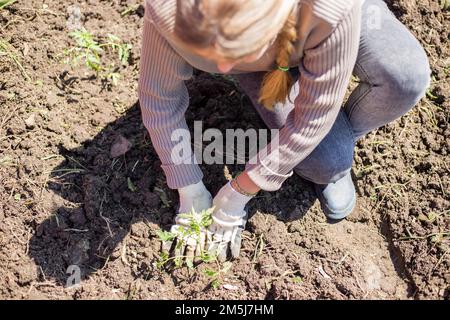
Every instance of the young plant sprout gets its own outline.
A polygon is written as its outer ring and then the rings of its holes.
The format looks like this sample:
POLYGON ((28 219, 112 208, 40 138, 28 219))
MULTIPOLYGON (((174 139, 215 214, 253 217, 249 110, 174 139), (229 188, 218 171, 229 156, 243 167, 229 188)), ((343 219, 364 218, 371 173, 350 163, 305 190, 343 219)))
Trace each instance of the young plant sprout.
POLYGON ((231 262, 226 262, 221 266, 216 256, 206 250, 201 249, 197 255, 189 257, 179 251, 186 245, 188 239, 193 239, 198 243, 201 238, 201 232, 212 224, 212 218, 211 216, 214 208, 210 208, 197 213, 193 208, 190 213, 179 214, 178 217, 188 220, 188 227, 184 228, 178 228, 172 231, 157 230, 159 231, 157 233, 160 241, 164 243, 170 243, 176 239, 176 244, 174 250, 174 254, 171 256, 167 250, 162 250, 156 264, 159 269, 166 267, 171 263, 177 268, 181 267, 184 260, 188 269, 195 269, 194 261, 197 261, 206 263, 215 262, 217 266, 217 269, 213 269, 209 268, 203 271, 205 275, 212 279, 210 284, 214 289, 220 285, 220 276, 226 273, 231 268, 232 264, 231 262))
POLYGON ((64 51, 64 55, 68 57, 66 63, 76 66, 83 62, 87 68, 95 72, 98 77, 106 80, 116 86, 120 78, 120 75, 117 70, 118 70, 114 63, 106 66, 102 60, 102 56, 106 49, 116 53, 121 65, 126 65, 128 62, 130 51, 132 47, 129 43, 125 43, 117 36, 110 34, 107 35, 107 40, 102 43, 94 39, 93 35, 85 29, 84 29, 74 31, 69 34, 76 42, 76 46, 64 51))

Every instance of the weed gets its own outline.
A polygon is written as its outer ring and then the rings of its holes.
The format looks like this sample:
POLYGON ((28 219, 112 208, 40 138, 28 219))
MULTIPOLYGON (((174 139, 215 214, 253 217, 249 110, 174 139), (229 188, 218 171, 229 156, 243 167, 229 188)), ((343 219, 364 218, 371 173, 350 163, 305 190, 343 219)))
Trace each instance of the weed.
POLYGON ((185 219, 188 223, 188 227, 183 228, 179 228, 172 232, 161 230, 157 232, 160 241, 165 242, 169 242, 176 239, 175 254, 171 257, 168 252, 163 250, 160 255, 156 265, 159 269, 166 267, 172 262, 176 268, 181 268, 184 259, 189 270, 195 268, 193 261, 199 261, 205 263, 215 262, 217 267, 215 268, 208 268, 203 271, 204 274, 211 279, 210 286, 216 288, 220 285, 222 275, 226 274, 233 264, 230 262, 225 262, 221 266, 216 256, 204 250, 200 250, 199 254, 194 256, 195 257, 176 254, 178 252, 186 245, 188 239, 195 239, 196 242, 199 242, 201 238, 201 232, 207 228, 212 222, 211 214, 215 208, 211 208, 198 213, 193 210, 189 213, 179 214, 180 218, 185 219))
POLYGON ((224 275, 231 269, 232 265, 231 261, 227 261, 222 264, 222 266, 218 265, 218 269, 216 270, 212 269, 208 269, 204 270, 204 274, 211 279, 210 286, 215 289, 219 287, 221 285, 221 281, 222 275, 224 275))
POLYGON ((116 86, 120 78, 119 69, 114 63, 106 66, 102 59, 103 54, 106 49, 116 53, 121 65, 126 65, 128 62, 131 46, 130 44, 124 42, 118 37, 108 33, 106 41, 102 42, 97 41, 92 34, 83 28, 83 29, 74 31, 69 34, 76 42, 76 46, 73 47, 64 51, 64 54, 67 58, 65 62, 73 66, 76 66, 83 62, 87 68, 95 72, 98 77, 116 86))

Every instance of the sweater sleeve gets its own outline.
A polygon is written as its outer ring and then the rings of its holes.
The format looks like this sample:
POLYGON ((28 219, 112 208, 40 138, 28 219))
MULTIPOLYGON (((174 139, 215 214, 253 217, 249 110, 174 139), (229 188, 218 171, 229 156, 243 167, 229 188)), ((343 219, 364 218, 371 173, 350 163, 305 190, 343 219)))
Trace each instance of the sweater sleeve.
POLYGON ((146 16, 144 20, 143 39, 141 52, 140 75, 138 90, 143 122, 149 133, 153 145, 161 161, 161 166, 166 176, 168 187, 175 189, 199 182, 203 177, 201 170, 194 160, 189 132, 184 115, 189 103, 188 92, 184 82, 192 76, 193 69, 169 44, 159 32, 150 18, 146 16), (174 158, 171 153, 175 150, 181 150, 174 158))
POLYGON ((341 107, 350 78, 356 61, 359 45, 361 17, 361 9, 360 5, 354 5, 339 22, 329 37, 317 46, 304 51, 304 56, 300 65, 299 92, 294 102, 295 107, 288 116, 285 124, 268 146, 260 151, 246 166, 246 170, 251 179, 263 190, 272 191, 279 189, 284 181, 292 174, 292 169, 310 154, 331 129, 341 107))

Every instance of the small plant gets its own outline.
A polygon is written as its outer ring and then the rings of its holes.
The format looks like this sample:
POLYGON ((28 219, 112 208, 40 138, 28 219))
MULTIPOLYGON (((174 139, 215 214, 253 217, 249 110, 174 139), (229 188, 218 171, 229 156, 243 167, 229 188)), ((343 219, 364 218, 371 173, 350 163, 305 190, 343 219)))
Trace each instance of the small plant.
POLYGON ((0 9, 6 8, 8 6, 12 4, 18 0, 0 0, 0 9))
POLYGON ((217 288, 221 285, 221 281, 222 275, 224 275, 231 269, 232 265, 233 264, 229 261, 225 261, 221 267, 218 263, 218 269, 216 270, 212 269, 208 269, 204 270, 204 274, 210 278, 211 280, 210 284, 212 288, 216 289, 217 288))
POLYGON ((128 62, 131 46, 130 44, 122 42, 120 38, 108 33, 106 41, 102 42, 97 41, 92 34, 83 28, 83 29, 74 31, 69 34, 76 42, 76 46, 64 51, 65 56, 69 58, 65 62, 74 66, 76 66, 83 62, 87 68, 95 72, 96 75, 114 85, 117 85, 120 78, 117 67, 113 64, 106 66, 102 60, 102 56, 105 50, 109 50, 117 54, 119 60, 121 65, 126 65, 128 62))
POLYGON ((157 233, 160 241, 164 243, 171 242, 176 240, 174 255, 171 257, 167 251, 161 251, 159 258, 156 264, 159 269, 166 267, 172 262, 176 268, 180 268, 185 260, 188 269, 195 269, 194 261, 199 261, 205 263, 215 262, 217 267, 216 269, 209 268, 204 270, 204 274, 211 279, 211 287, 215 288, 219 286, 221 276, 227 272, 231 267, 231 262, 226 262, 221 266, 216 256, 204 250, 200 250, 200 254, 193 257, 178 254, 187 243, 188 239, 193 239, 197 242, 199 242, 201 238, 201 232, 210 226, 212 222, 211 214, 215 208, 211 208, 198 213, 193 210, 189 213, 177 215, 188 222, 189 227, 179 228, 172 232, 160 230, 157 233))

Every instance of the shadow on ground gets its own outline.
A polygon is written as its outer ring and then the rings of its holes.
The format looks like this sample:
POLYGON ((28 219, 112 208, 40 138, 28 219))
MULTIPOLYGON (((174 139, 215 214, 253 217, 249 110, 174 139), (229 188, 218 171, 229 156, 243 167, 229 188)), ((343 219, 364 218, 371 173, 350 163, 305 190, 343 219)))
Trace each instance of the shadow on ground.
MULTIPOLYGON (((30 241, 29 253, 41 271, 45 279, 53 279, 62 285, 72 285, 79 270, 82 281, 103 267, 111 260, 121 257, 121 243, 136 223, 155 224, 167 230, 172 222, 177 204, 177 193, 167 188, 157 155, 153 149, 148 135, 142 124, 138 101, 119 118, 105 127, 90 140, 84 142, 77 148, 69 150, 60 145, 59 154, 66 159, 52 171, 48 189, 64 199, 66 205, 55 209, 52 215, 38 226, 30 241), (111 148, 118 143, 127 145, 127 140, 132 148, 124 154, 114 158, 111 154, 111 148)), ((234 82, 210 75, 201 74, 188 84, 191 98, 191 105, 187 113, 188 122, 191 129, 194 120, 202 120, 204 128, 217 128, 223 131, 228 128, 264 128, 263 123, 251 106, 250 100, 242 94, 234 82)), ((304 180, 295 177, 278 193, 262 193, 251 203, 249 214, 253 214, 258 210, 276 215, 279 220, 290 221, 301 219, 313 204, 315 200, 311 186, 304 180)), ((205 183, 214 195, 226 182, 223 165, 202 165, 205 183)), ((228 165, 229 172, 233 175, 243 170, 243 165, 228 165)), ((157 241, 156 234, 149 234, 157 241)))

